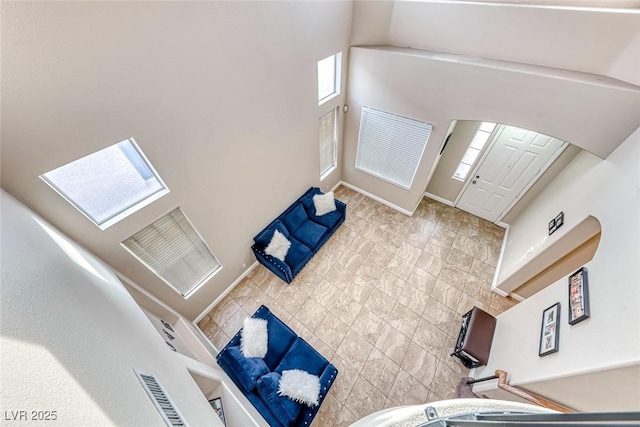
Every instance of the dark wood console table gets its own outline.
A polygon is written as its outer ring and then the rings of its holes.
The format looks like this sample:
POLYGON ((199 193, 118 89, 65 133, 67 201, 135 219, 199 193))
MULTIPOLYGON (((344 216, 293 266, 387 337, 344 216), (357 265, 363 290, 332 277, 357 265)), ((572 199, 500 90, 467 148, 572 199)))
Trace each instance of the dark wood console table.
POLYGON ((496 318, 477 307, 472 307, 474 308, 462 316, 462 323, 455 349, 451 355, 459 358, 465 367, 469 368, 473 368, 487 364, 491 347, 496 324, 496 318))

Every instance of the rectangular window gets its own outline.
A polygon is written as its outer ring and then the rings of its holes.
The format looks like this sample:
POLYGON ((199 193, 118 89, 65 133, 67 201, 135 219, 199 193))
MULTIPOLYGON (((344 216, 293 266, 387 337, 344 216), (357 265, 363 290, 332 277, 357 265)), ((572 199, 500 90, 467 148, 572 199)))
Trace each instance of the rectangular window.
POLYGON ((476 133, 455 172, 452 178, 460 181, 464 181, 488 140, 496 125, 495 123, 483 122, 476 133))
POLYGON ((63 197, 103 230, 168 193, 169 191, 140 149, 133 138, 126 140, 74 161, 44 174, 40 177, 63 197))
POLYGON ((406 189, 410 188, 431 132, 432 125, 428 123, 377 110, 363 106, 356 160, 356 169, 363 171, 406 189))
POLYGON ((220 264, 179 207, 167 214, 125 240, 122 245, 132 254, 183 297, 187 297, 221 268, 220 264))
POLYGON ((337 127, 337 119, 338 109, 336 108, 320 118, 319 135, 320 165, 320 170, 321 180, 325 178, 336 167, 337 127))
POLYGON ((342 53, 340 52, 324 59, 318 62, 318 99, 320 105, 339 94, 341 89, 341 61, 342 53))

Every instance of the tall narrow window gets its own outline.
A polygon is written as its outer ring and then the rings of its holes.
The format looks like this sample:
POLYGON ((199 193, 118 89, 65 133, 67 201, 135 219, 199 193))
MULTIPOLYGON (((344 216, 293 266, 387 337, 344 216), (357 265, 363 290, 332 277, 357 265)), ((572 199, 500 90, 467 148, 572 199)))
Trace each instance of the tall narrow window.
POLYGON ((182 296, 187 297, 222 267, 179 207, 167 214, 125 240, 122 244, 126 249, 182 296))
POLYGON ((335 169, 336 165, 337 128, 337 113, 338 109, 336 108, 320 118, 319 140, 320 160, 320 174, 322 179, 335 169))
POLYGON ((322 104, 340 93, 341 79, 341 61, 342 53, 340 52, 324 59, 318 62, 318 96, 319 104, 322 104))
POLYGON ((463 157, 452 178, 462 181, 464 181, 472 168, 478 157, 488 140, 496 125, 495 123, 483 122, 480 126, 463 157))
POLYGON ((168 193, 169 191, 140 149, 132 137, 131 138, 57 168, 40 177, 63 197, 103 230, 168 193))
POLYGON ((355 168, 406 189, 410 188, 431 132, 432 125, 428 123, 377 110, 363 106, 355 168))

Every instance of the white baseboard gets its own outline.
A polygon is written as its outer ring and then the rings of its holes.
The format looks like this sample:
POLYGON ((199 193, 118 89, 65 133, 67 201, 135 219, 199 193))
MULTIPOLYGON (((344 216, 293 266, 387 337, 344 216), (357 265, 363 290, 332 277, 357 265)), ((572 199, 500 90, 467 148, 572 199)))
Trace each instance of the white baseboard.
POLYGON ((424 197, 426 197, 434 200, 444 204, 448 206, 454 207, 454 203, 451 201, 445 199, 436 195, 426 192, 424 193, 424 197))
POLYGON ((332 192, 336 190, 339 186, 343 184, 343 182, 342 181, 338 181, 329 191, 330 192, 332 192))
POLYGON ((509 295, 509 293, 503 291, 497 288, 492 287, 491 289, 492 291, 493 292, 503 297, 508 297, 509 295))
POLYGON ((364 195, 383 204, 408 216, 412 216, 413 212, 409 211, 383 199, 370 193, 344 181, 340 181, 339 185, 343 185, 348 188, 364 195))
POLYGON ((510 225, 501 221, 494 223, 500 227, 507 229, 509 226, 510 225))
POLYGON ((197 328, 197 324, 219 303, 247 276, 250 272, 258 266, 258 261, 256 261, 251 265, 221 294, 194 319, 193 323, 197 328))
POLYGON ((525 300, 526 298, 514 293, 510 293, 509 295, 514 299, 519 302, 521 302, 525 300))
POLYGON ((491 287, 492 291, 504 297, 508 296, 508 293, 498 289, 497 286, 498 276, 500 271, 503 258, 507 243, 510 226, 506 223, 505 232, 498 261, 496 267, 491 287))

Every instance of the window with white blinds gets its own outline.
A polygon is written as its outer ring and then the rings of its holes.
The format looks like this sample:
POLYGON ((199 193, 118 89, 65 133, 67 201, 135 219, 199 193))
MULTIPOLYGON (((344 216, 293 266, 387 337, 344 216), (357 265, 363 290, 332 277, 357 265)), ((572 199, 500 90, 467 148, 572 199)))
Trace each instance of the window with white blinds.
POLYGON ((336 166, 337 125, 337 108, 336 108, 320 118, 319 133, 320 166, 320 171, 321 179, 336 166))
POLYGON ((183 296, 186 297, 220 268, 220 264, 179 207, 167 214, 125 240, 122 245, 152 271, 183 296))
POLYGON ((431 124, 374 109, 367 107, 363 107, 361 120, 355 168, 406 189, 410 188, 432 129, 431 124))

